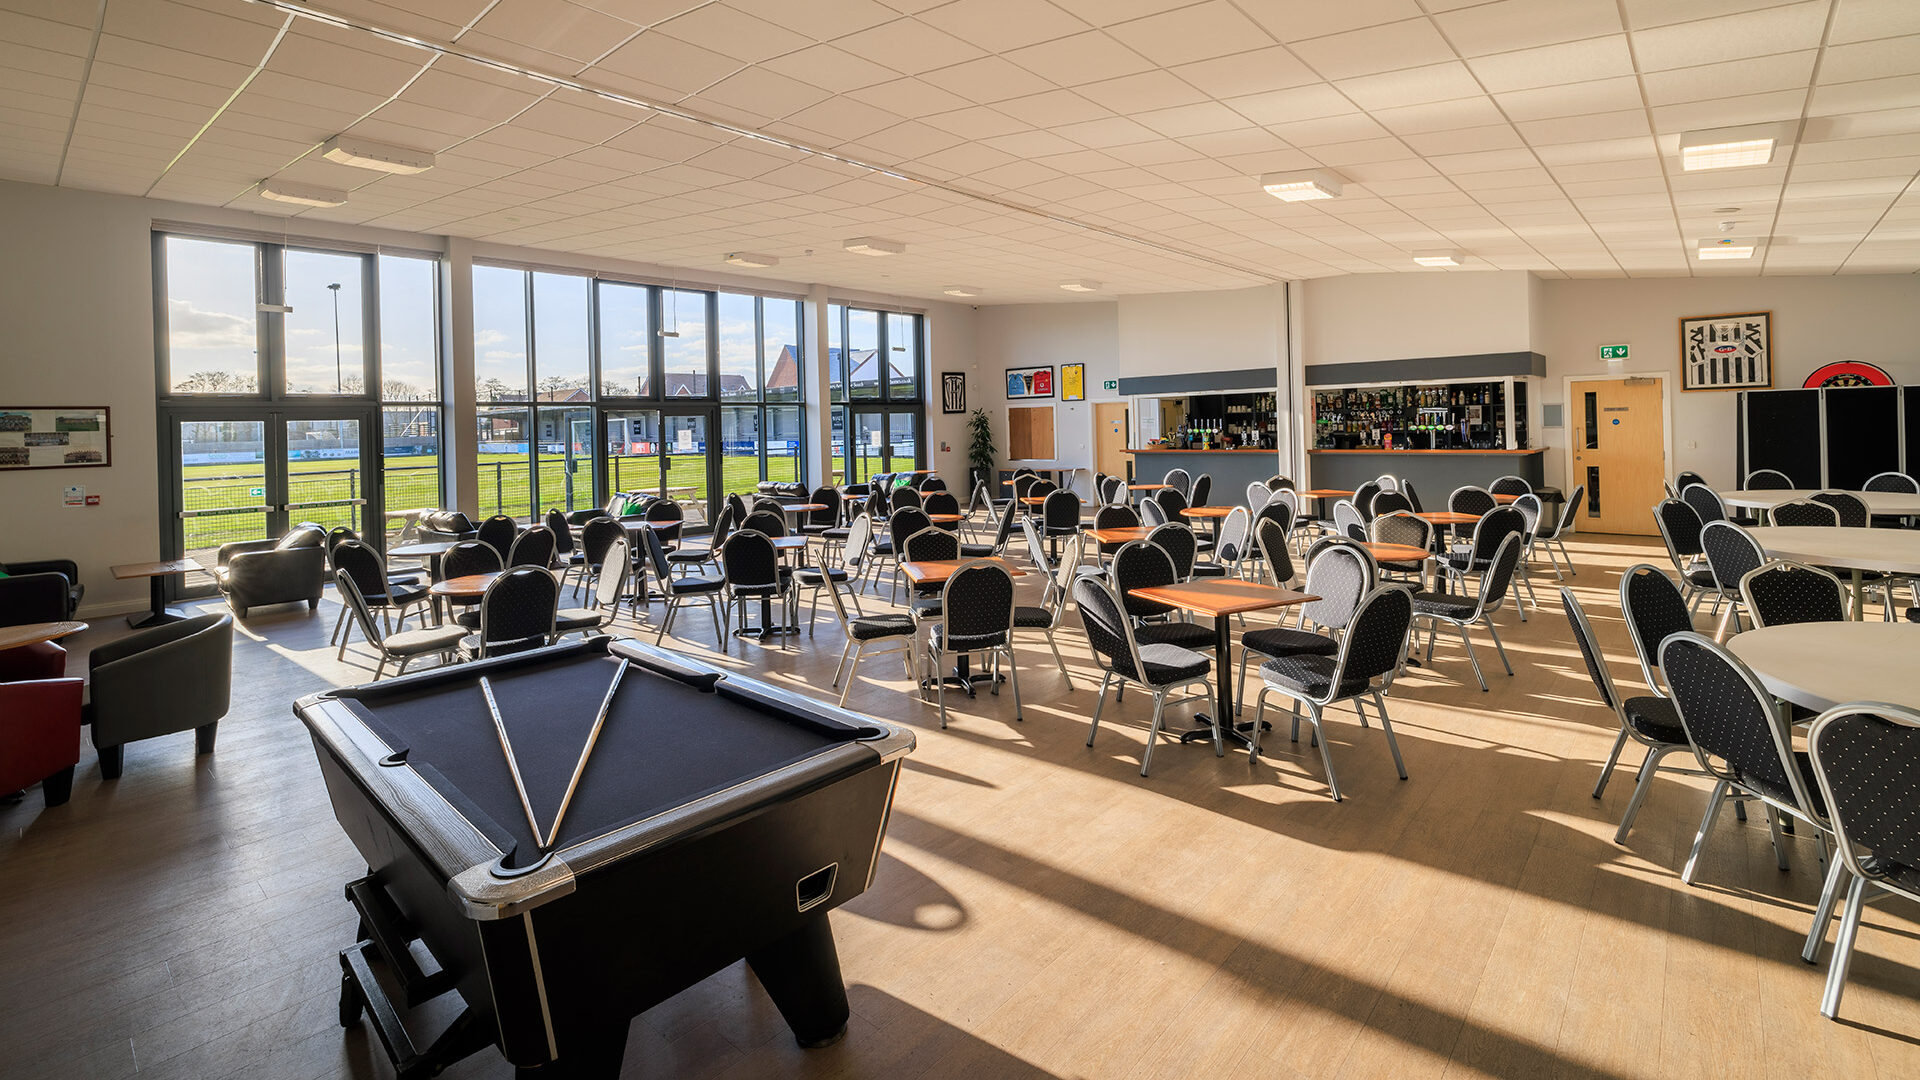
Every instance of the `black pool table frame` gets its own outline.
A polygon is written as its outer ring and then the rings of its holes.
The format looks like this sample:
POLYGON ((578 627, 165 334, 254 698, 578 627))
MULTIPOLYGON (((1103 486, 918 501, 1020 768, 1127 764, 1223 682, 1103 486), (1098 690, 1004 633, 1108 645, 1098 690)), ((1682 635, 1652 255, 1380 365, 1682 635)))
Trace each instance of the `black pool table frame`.
POLYGON ((902 760, 915 745, 912 732, 639 642, 596 637, 584 642, 440 669, 302 699, 294 710, 310 731, 337 818, 366 861, 368 873, 345 888, 360 917, 359 941, 342 951, 341 1022, 349 1026, 365 1011, 401 1077, 430 1076, 492 1042, 524 1077, 617 1076, 631 1018, 738 960, 746 959, 804 1047, 829 1045, 843 1036, 849 1012, 827 914, 871 885, 902 760), (718 708, 743 701, 805 723, 869 729, 852 740, 563 849, 524 869, 504 870, 508 850, 435 787, 346 704, 446 686, 596 653, 620 656, 642 672, 710 688, 718 708), (417 1050, 400 1020, 403 1011, 455 989, 467 1007, 431 1046, 417 1050), (403 993, 390 996, 373 974, 378 961, 403 993), (426 971, 408 944, 418 938, 438 968, 426 971))

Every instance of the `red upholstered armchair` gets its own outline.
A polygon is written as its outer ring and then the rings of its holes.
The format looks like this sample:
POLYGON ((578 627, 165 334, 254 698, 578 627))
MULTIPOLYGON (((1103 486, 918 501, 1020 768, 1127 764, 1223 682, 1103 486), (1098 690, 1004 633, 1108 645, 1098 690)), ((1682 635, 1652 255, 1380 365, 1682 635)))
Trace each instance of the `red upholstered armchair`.
POLYGON ((0 683, 0 792, 19 790, 40 782, 47 807, 63 805, 70 796, 75 765, 79 757, 83 680, 76 678, 51 679, 0 683))

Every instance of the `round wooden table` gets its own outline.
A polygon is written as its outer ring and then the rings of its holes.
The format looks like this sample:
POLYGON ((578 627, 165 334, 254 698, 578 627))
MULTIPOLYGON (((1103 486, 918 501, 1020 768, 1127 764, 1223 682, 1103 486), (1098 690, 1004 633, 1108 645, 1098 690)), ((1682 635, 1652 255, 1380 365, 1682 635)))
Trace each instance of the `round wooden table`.
POLYGON ((478 598, 483 596, 493 581, 500 577, 502 572, 490 572, 452 578, 433 583, 429 588, 429 594, 436 596, 459 598, 478 598))
POLYGON ((1863 618, 1863 601, 1861 596, 1862 572, 1868 570, 1901 575, 1920 576, 1920 531, 1899 529, 1826 527, 1820 526, 1768 526, 1747 529, 1769 557, 1849 570, 1853 592, 1852 616, 1856 620, 1863 618))
POLYGON ((1773 696, 1817 712, 1849 701, 1876 701, 1920 709, 1920 666, 1912 662, 1920 652, 1920 623, 1817 622, 1760 628, 1736 634, 1726 643, 1731 652, 1750 667, 1773 696))
POLYGON ((83 621, 64 620, 0 627, 0 649, 20 647, 59 639, 89 629, 89 624, 83 621))

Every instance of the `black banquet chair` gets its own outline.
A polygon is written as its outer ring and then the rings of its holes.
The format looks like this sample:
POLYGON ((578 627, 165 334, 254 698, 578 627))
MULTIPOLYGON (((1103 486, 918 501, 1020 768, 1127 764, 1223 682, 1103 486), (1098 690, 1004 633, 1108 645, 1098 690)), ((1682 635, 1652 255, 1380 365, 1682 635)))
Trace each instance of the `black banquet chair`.
POLYGON ((728 641, 725 630, 724 593, 726 582, 723 578, 671 574, 664 545, 654 530, 648 529, 640 533, 647 550, 647 560, 653 571, 655 583, 660 589, 665 611, 656 636, 656 643, 663 642, 681 606, 688 601, 697 600, 706 602, 712 615, 716 648, 726 651, 728 641))
POLYGON ((1920 816, 1920 713, 1896 706, 1864 703, 1839 706, 1821 715, 1808 736, 1812 765, 1821 796, 1829 810, 1838 850, 1829 873, 1816 927, 1822 937, 1842 880, 1847 882, 1847 897, 1819 1011, 1827 1018, 1836 1020, 1865 904, 1871 894, 1882 893, 1920 903, 1920 835, 1912 826, 1920 816))
POLYGON ((503 560, 507 557, 520 528, 517 523, 511 516, 495 515, 484 520, 478 528, 475 539, 495 549, 503 560))
MULTIPOLYGON (((942 728, 949 724, 945 697, 946 679, 936 675, 946 669, 945 658, 962 654, 982 655, 993 660, 996 677, 1000 658, 1005 660, 1013 692, 1016 722, 1024 719, 1020 695, 1017 659, 1012 646, 1015 607, 1013 578, 1002 564, 981 561, 964 564, 945 581, 941 596, 942 619, 932 627, 928 643, 928 671, 933 672, 942 728)), ((993 679, 993 693, 998 693, 998 678, 993 679)))
POLYGON ((1739 590, 1746 599, 1748 611, 1755 626, 1762 627, 1814 622, 1839 622, 1847 619, 1847 593, 1839 578, 1827 570, 1788 561, 1771 561, 1749 572, 1740 580, 1739 590))
POLYGON ((470 658, 481 659, 543 647, 553 639, 558 608, 559 586, 557 577, 545 567, 521 566, 508 569, 490 583, 482 597, 478 614, 479 632, 469 635, 460 645, 470 658))
POLYGON ((1670 699, 1655 694, 1624 698, 1616 688, 1587 617, 1570 588, 1561 587, 1562 602, 1591 679, 1602 703, 1613 712, 1620 728, 1592 796, 1599 799, 1627 742, 1632 740, 1646 749, 1633 794, 1624 812, 1614 838, 1615 844, 1623 844, 1658 772, 1661 760, 1670 754, 1691 749, 1670 699))
POLYGON ((1251 733, 1250 757, 1258 757, 1263 716, 1268 693, 1276 693, 1293 703, 1293 740, 1297 742, 1299 707, 1305 705, 1322 758, 1331 797, 1338 803, 1342 798, 1323 722, 1326 707, 1350 699, 1364 727, 1366 716, 1362 698, 1372 697, 1399 779, 1408 777, 1383 698, 1406 653, 1413 615, 1412 594, 1402 585, 1385 585, 1375 588, 1360 603, 1335 656, 1303 655, 1270 659, 1259 668, 1264 685, 1256 701, 1256 712, 1251 733))
MULTIPOLYGON (((1133 622, 1123 607, 1123 594, 1103 579, 1082 576, 1074 581, 1072 588, 1074 602, 1095 658, 1104 671, 1085 745, 1093 746, 1110 683, 1118 679, 1120 690, 1130 681, 1151 692, 1154 708, 1139 771, 1143 777, 1149 774, 1152 754, 1163 728, 1164 713, 1172 691, 1197 684, 1202 692, 1170 703, 1205 702, 1214 698, 1208 677, 1212 663, 1206 654, 1181 646, 1165 643, 1143 643, 1136 637, 1133 622)), ((1225 754, 1219 726, 1226 718, 1211 716, 1217 757, 1225 754)))

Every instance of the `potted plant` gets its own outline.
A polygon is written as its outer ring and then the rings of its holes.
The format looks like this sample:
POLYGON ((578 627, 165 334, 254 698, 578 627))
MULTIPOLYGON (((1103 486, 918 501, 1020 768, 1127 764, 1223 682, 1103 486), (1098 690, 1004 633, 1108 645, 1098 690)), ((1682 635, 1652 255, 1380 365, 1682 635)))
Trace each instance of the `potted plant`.
POLYGON ((967 422, 970 441, 967 453, 970 466, 969 475, 969 490, 976 489, 982 483, 987 483, 990 496, 993 492, 992 475, 997 453, 989 415, 984 408, 977 408, 972 411, 967 422))

